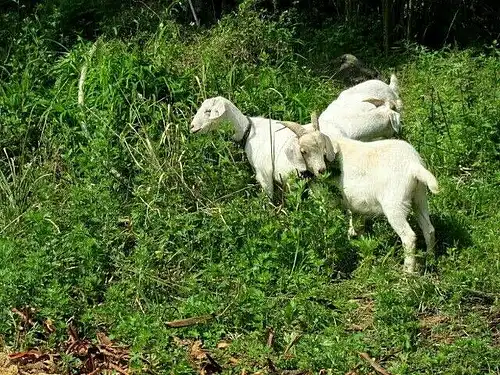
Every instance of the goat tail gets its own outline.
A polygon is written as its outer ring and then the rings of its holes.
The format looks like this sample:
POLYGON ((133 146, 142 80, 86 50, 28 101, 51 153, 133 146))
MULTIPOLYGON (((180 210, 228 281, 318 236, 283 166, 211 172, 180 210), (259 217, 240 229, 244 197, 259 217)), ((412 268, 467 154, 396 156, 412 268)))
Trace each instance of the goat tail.
POLYGON ((439 190, 438 182, 434 175, 423 166, 424 165, 419 164, 415 164, 414 172, 413 172, 416 179, 422 183, 426 185, 433 194, 438 194, 439 190))

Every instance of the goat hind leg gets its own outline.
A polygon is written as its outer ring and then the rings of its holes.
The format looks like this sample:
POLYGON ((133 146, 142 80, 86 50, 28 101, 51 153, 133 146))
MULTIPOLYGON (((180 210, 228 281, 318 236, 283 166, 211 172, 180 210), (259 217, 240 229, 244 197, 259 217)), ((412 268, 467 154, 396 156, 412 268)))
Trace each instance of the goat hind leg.
POLYGON ((414 198, 414 204, 416 216, 417 221, 423 233, 426 244, 427 251, 430 255, 434 251, 435 243, 435 230, 430 220, 428 208, 427 195, 426 196, 425 186, 419 184, 417 191, 414 198))
POLYGON ((403 245, 404 253, 404 271, 410 273, 415 272, 416 262, 415 252, 416 240, 416 236, 414 232, 411 228, 407 220, 407 215, 405 211, 398 209, 391 209, 387 210, 383 210, 391 226, 400 237, 403 245))

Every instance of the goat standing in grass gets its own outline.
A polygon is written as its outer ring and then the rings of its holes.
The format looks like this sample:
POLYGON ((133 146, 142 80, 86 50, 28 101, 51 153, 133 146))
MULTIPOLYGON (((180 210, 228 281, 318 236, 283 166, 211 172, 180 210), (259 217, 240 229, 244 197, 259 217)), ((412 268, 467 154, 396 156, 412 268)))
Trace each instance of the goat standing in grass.
POLYGON ((390 83, 388 84, 380 80, 370 80, 361 83, 342 91, 336 100, 349 100, 350 95, 363 95, 367 98, 375 98, 385 100, 391 100, 395 102, 397 111, 400 112, 402 108, 402 103, 399 96, 399 83, 395 74, 391 74, 390 83))
POLYGON ((400 113, 402 109, 402 102, 399 96, 398 81, 394 73, 391 77, 390 85, 378 80, 372 80, 364 82, 341 92, 337 98, 322 112, 319 118, 320 130, 329 137, 343 137, 360 140, 367 141, 383 138, 389 138, 400 132, 401 126, 400 113))
POLYGON ((242 143, 249 161, 255 172, 256 178, 268 196, 272 198, 274 191, 274 181, 284 183, 292 172, 302 174, 308 172, 300 151, 295 134, 277 121, 261 117, 247 117, 229 100, 219 96, 204 101, 191 122, 191 133, 204 133, 214 130, 224 121, 231 123, 234 129, 234 140, 242 143))
MULTIPOLYGON (((337 161, 340 167, 341 174, 336 181, 342 194, 344 203, 350 211, 371 216, 384 214, 392 227, 401 238, 405 254, 404 269, 408 272, 414 272, 416 264, 415 254, 416 236, 406 219, 413 205, 417 221, 423 233, 428 251, 432 251, 435 245, 435 231, 429 218, 426 187, 433 193, 438 193, 438 181, 424 166, 421 158, 417 152, 409 143, 399 140, 384 140, 369 142, 362 142, 341 137, 332 139, 320 132, 316 117, 312 116, 312 129, 295 123, 282 122, 298 136, 300 149, 308 169, 315 175, 321 174, 325 169, 325 156, 328 161, 337 161)), ((352 216, 350 213, 349 234, 355 233, 352 223, 352 216)))
MULTIPOLYGON (((272 198, 274 191, 274 182, 285 183, 291 173, 305 174, 307 170, 304 160, 301 155, 295 134, 277 121, 261 117, 247 117, 229 100, 220 96, 204 100, 191 122, 191 133, 205 133, 216 129, 224 121, 230 122, 234 129, 234 140, 242 143, 249 161, 255 172, 256 178, 268 196, 272 198)), ((357 112, 345 115, 345 122, 346 126, 342 128, 335 124, 325 125, 324 132, 329 135, 350 136, 360 139, 370 139, 392 135, 395 129, 399 129, 399 114, 390 109, 384 100, 369 99, 352 105, 357 112), (360 106, 364 108, 361 112, 360 106)))

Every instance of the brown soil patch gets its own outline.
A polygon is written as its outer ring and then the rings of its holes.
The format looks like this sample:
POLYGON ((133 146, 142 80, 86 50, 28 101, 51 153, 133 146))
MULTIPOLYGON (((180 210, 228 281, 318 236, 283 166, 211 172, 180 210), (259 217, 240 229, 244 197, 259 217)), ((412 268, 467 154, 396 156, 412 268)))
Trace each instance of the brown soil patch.
POLYGON ((453 330, 446 329, 451 322, 451 318, 445 315, 437 314, 432 315, 424 315, 420 317, 419 321, 420 331, 420 335, 425 338, 432 342, 450 344, 454 342, 460 336, 459 332, 456 332, 453 330))
POLYGON ((373 300, 369 298, 360 298, 349 301, 358 303, 358 307, 351 313, 347 319, 348 327, 347 325, 347 330, 354 331, 364 331, 373 327, 373 314, 375 305, 373 300))
POLYGON ((498 312, 491 313, 487 318, 488 324, 491 330, 492 336, 493 345, 498 346, 500 346, 500 311, 496 311, 498 312))
POLYGON ((43 350, 36 348, 21 352, 14 353, 0 352, 0 375, 28 375, 32 374, 41 375, 58 375, 67 372, 62 370, 64 367, 62 361, 62 353, 78 359, 80 364, 75 367, 70 371, 78 371, 79 374, 86 374, 90 375, 101 374, 109 374, 113 373, 126 375, 130 373, 128 363, 130 358, 128 348, 114 344, 107 336, 102 333, 97 333, 97 344, 85 339, 79 339, 71 325, 69 331, 70 338, 59 348, 43 350))
MULTIPOLYGON (((52 358, 48 356, 38 361, 18 361, 13 354, 8 354, 4 352, 0 352, 0 375, 25 375, 29 374, 44 375, 58 375, 56 371, 56 366, 52 358)), ((28 357, 34 358, 39 356, 33 350, 31 353, 26 355, 28 357)))

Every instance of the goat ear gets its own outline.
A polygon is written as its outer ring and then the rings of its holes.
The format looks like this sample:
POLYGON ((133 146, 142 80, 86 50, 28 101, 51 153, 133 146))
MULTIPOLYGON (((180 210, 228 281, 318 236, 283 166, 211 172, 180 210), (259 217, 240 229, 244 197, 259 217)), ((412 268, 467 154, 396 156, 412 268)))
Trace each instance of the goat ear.
POLYGON ((331 162, 335 160, 336 155, 338 152, 338 146, 337 142, 331 140, 328 136, 324 135, 324 138, 326 146, 326 156, 327 160, 331 162))
POLYGON ((306 130, 299 124, 294 122, 286 121, 281 121, 277 123, 279 123, 283 125, 294 132, 297 136, 299 138, 306 134, 306 130))
POLYGON ((311 121, 313 128, 315 131, 319 131, 319 123, 317 113, 315 110, 311 115, 311 121))
POLYGON ((391 112, 389 115, 389 119, 392 127, 396 133, 399 133, 401 130, 400 113, 399 113, 395 111, 391 111, 391 112))
POLYGON ((304 163, 303 157, 302 156, 300 152, 300 147, 297 142, 290 141, 293 143, 288 143, 287 146, 289 147, 284 147, 285 153, 286 156, 289 161, 293 163, 304 163))
POLYGON ((363 100, 363 102, 367 102, 372 104, 376 106, 374 107, 378 107, 381 106, 385 104, 385 101, 381 99, 375 98, 371 98, 363 100))
POLYGON ((221 100, 216 100, 214 103, 210 112, 210 120, 214 120, 217 119, 224 114, 226 110, 224 102, 221 100))

